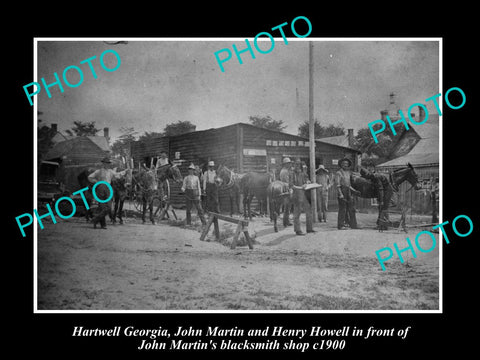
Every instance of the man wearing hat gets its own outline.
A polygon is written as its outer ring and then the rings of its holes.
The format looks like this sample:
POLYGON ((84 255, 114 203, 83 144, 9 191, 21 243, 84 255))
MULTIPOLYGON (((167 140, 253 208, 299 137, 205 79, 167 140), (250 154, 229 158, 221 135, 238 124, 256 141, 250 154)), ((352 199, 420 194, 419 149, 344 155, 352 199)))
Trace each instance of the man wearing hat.
POLYGON ((316 170, 316 182, 323 187, 316 189, 317 193, 317 210, 318 218, 319 222, 327 222, 326 216, 328 209, 328 191, 331 185, 330 181, 329 172, 324 166, 325 165, 320 165, 316 170))
MULTIPOLYGON (((289 183, 290 175, 291 171, 292 173, 291 167, 292 163, 289 157, 285 157, 282 162, 282 168, 280 171, 279 176, 279 180, 283 182, 288 184, 289 183)), ((285 197, 283 205, 284 209, 283 216, 283 223, 284 227, 290 226, 292 225, 289 220, 290 211, 291 203, 289 197, 285 197)))
MULTIPOLYGON (((129 169, 119 172, 117 172, 109 168, 112 161, 107 157, 101 160, 102 168, 98 169, 88 176, 88 180, 93 183, 100 181, 104 181, 111 184, 113 178, 118 178, 124 175, 129 169)), ((92 221, 95 229, 98 222, 99 222, 102 229, 106 229, 106 225, 105 216, 111 213, 111 201, 109 201, 105 203, 99 203, 99 210, 97 214, 93 217, 92 221)), ((95 192, 99 199, 107 199, 110 195, 110 190, 105 184, 101 184, 96 187, 95 192)))
POLYGON ((191 211, 192 205, 195 206, 198 215, 203 225, 207 224, 206 223, 204 216, 202 207, 200 202, 201 190, 200 182, 199 178, 195 174, 196 169, 193 163, 188 167, 188 175, 184 178, 183 183, 181 190, 185 193, 186 203, 186 224, 189 225, 191 224, 191 211))
POLYGON ((294 163, 294 168, 293 172, 291 172, 289 180, 289 186, 292 191, 292 199, 294 207, 294 211, 293 215, 294 221, 294 230, 297 235, 304 235, 301 230, 300 221, 300 215, 302 211, 305 211, 306 217, 306 227, 307 233, 311 233, 315 232, 313 229, 313 221, 311 209, 310 204, 307 200, 305 194, 304 185, 308 184, 309 181, 302 169, 302 164, 300 159, 296 159, 294 163))
POLYGON ((215 212, 219 213, 218 188, 216 182, 215 183, 216 177, 216 172, 214 168, 214 161, 208 161, 208 169, 204 172, 203 177, 203 190, 206 195, 206 210, 210 212, 215 212))
POLYGON ((357 229, 357 224, 354 205, 354 201, 352 193, 359 193, 358 191, 351 187, 350 176, 351 178, 351 173, 349 169, 352 163, 350 159, 344 158, 339 161, 340 168, 335 175, 335 185, 337 189, 338 197, 338 218, 337 227, 341 230, 345 229, 345 221, 347 217, 351 229, 357 229))

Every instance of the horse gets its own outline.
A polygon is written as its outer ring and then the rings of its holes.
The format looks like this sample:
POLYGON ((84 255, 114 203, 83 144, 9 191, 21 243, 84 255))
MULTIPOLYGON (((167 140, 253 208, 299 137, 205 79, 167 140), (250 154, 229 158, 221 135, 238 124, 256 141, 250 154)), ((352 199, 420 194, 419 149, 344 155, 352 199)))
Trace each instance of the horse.
POLYGON ((89 175, 95 171, 95 169, 93 168, 86 168, 80 172, 77 176, 77 180, 81 188, 89 187, 88 188, 88 190, 87 190, 83 193, 85 197, 85 201, 88 207, 88 209, 86 209, 85 216, 87 222, 88 222, 93 218, 93 214, 91 206, 93 201, 92 186, 94 185, 89 181, 88 176, 89 175))
MULTIPOLYGON (((417 191, 420 187, 417 175, 412 165, 408 162, 407 166, 393 171, 388 174, 383 174, 388 180, 389 185, 384 191, 384 197, 382 206, 379 206, 379 212, 377 222, 377 224, 380 230, 387 230, 389 222, 388 211, 392 198, 393 194, 398 192, 400 184, 407 180, 411 186, 407 191, 410 191, 413 187, 417 191)), ((359 196, 363 198, 379 198, 378 189, 372 181, 363 177, 358 173, 352 172, 351 177, 351 184, 354 189, 360 192, 359 196)))
POLYGON ((251 203, 254 197, 259 201, 260 205, 260 214, 264 214, 262 204, 265 205, 267 201, 267 190, 268 186, 271 181, 272 177, 272 173, 266 173, 248 172, 244 174, 240 180, 240 190, 243 194, 244 198, 243 199, 244 217, 245 219, 249 218, 251 220, 252 218, 250 209, 251 203))
POLYGON ((218 168, 216 172, 217 176, 216 180, 215 180, 222 191, 228 191, 229 198, 230 202, 230 216, 233 216, 234 210, 234 202, 236 206, 236 212, 240 214, 240 179, 244 176, 240 174, 237 174, 222 164, 218 168))
POLYGON ((142 222, 145 223, 146 221, 146 212, 148 207, 150 216, 149 217, 152 224, 155 224, 153 213, 153 204, 155 196, 158 190, 158 186, 156 172, 154 169, 142 168, 144 169, 135 170, 132 177, 135 189, 140 198, 142 202, 142 222))
MULTIPOLYGON (((289 189, 289 184, 278 180, 269 183, 267 189, 267 198, 269 202, 270 210, 270 217, 273 221, 274 225, 274 231, 278 233, 277 220, 279 213, 280 215, 282 204, 284 207, 288 206, 290 194, 289 189)), ((284 219, 284 226, 285 224, 285 217, 284 219)))
POLYGON ((172 180, 176 183, 182 183, 183 178, 179 169, 177 165, 167 164, 157 168, 156 174, 157 182, 158 186, 157 191, 158 198, 160 199, 160 204, 155 212, 155 216, 159 208, 164 208, 167 206, 166 201, 168 201, 170 196, 170 185, 168 180, 172 180))
POLYGON ((111 216, 111 221, 115 225, 117 216, 119 219, 119 223, 123 225, 123 220, 122 215, 124 202, 128 195, 131 191, 132 183, 132 171, 130 168, 125 175, 118 178, 113 178, 111 184, 114 194, 113 212, 111 216))

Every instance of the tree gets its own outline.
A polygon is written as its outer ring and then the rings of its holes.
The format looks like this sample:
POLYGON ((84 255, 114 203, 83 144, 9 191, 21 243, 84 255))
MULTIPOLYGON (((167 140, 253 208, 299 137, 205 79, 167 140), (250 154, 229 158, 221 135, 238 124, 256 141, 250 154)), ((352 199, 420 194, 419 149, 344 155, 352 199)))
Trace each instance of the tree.
POLYGON ((197 126, 193 124, 189 121, 181 121, 179 120, 178 122, 169 124, 165 126, 163 133, 163 136, 173 136, 195 131, 196 127, 197 126))
MULTIPOLYGON (((337 125, 331 124, 324 126, 320 125, 320 123, 315 118, 314 125, 314 129, 315 139, 327 137, 345 135, 345 129, 341 123, 335 124, 337 125)), ((309 121, 305 121, 299 125, 298 130, 298 135, 305 138, 309 138, 309 121)))
POLYGON ((116 141, 112 144, 111 149, 113 154, 117 154, 126 158, 130 158, 130 146, 131 142, 135 141, 137 133, 133 127, 125 128, 127 127, 123 127, 119 129, 122 134, 121 134, 116 141))
POLYGON ((283 120, 275 120, 273 119, 268 115, 264 117, 258 116, 249 116, 249 120, 251 124, 259 127, 271 130, 278 131, 283 131, 287 126, 283 124, 283 120))
MULTIPOLYGON (((376 159, 376 163, 380 163, 388 160, 392 149, 395 143, 393 136, 393 134, 390 129, 386 129, 384 132, 377 134, 378 141, 376 144, 369 128, 363 128, 358 130, 357 134, 354 138, 354 147, 358 150, 368 155, 373 155, 378 158, 376 159)), ((378 123, 373 126, 374 131, 378 130, 380 126, 378 123)))
POLYGON ((148 140, 150 139, 159 137, 164 136, 164 134, 160 132, 149 132, 145 131, 142 135, 139 136, 138 140, 148 140))
MULTIPOLYGON (((46 125, 41 126, 42 120, 38 117, 37 138, 37 153, 39 162, 43 158, 53 145, 52 138, 55 136, 56 132, 53 128, 46 125)), ((40 116, 44 114, 38 110, 37 115, 40 116)))
POLYGON ((100 129, 95 128, 95 121, 87 122, 78 121, 74 121, 74 128, 73 126, 71 130, 66 130, 66 133, 72 137, 75 133, 75 136, 95 136, 98 131, 99 133, 100 129))

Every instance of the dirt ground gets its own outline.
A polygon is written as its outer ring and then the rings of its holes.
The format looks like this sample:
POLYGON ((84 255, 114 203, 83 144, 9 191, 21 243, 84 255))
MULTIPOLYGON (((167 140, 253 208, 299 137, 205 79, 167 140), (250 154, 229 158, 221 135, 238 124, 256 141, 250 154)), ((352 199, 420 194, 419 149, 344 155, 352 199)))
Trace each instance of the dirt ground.
MULTIPOLYGON (((107 230, 97 229, 80 217, 47 224, 43 230, 38 229, 38 261, 37 268, 38 310, 392 310, 439 310, 439 267, 438 234, 436 248, 428 253, 417 252, 417 259, 409 252, 402 253, 407 261, 401 265, 397 255, 386 263, 387 270, 383 272, 374 251, 397 243, 400 249, 406 247, 406 235, 414 242, 415 236, 420 230, 432 230, 427 227, 410 227, 408 234, 398 230, 379 232, 374 229, 376 215, 357 213, 360 230, 336 230, 336 212, 329 213, 330 222, 314 224, 315 233, 296 237, 291 226, 285 229, 280 224, 278 233, 274 233, 273 227, 268 218, 256 218, 249 224, 249 233, 254 239, 254 250, 239 245, 234 251, 229 247, 236 225, 220 221, 221 241, 216 241, 213 234, 213 225, 206 241, 199 241, 201 228, 199 220, 193 215, 194 225, 188 227, 183 224, 184 212, 176 210, 178 220, 167 220, 145 225, 136 217, 127 218, 124 225, 109 225, 107 230)), ((427 250, 432 244, 428 237, 421 237, 420 244, 427 250)), ((427 218, 414 220, 429 222, 427 218)), ((407 224, 413 221, 407 217, 407 224)))

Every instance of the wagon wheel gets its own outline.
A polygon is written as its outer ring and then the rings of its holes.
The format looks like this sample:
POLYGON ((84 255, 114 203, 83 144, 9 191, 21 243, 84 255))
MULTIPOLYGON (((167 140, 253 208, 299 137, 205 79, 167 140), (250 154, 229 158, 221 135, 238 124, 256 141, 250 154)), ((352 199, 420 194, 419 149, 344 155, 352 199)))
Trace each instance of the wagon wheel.
POLYGON ((156 202, 154 202, 154 208, 156 208, 154 215, 155 217, 160 211, 159 217, 162 221, 165 215, 169 216, 167 211, 169 206, 170 200, 170 185, 168 179, 161 184, 162 188, 158 197, 157 198, 156 202))
POLYGON ((140 212, 142 211, 143 202, 142 201, 142 197, 141 197, 137 187, 135 187, 135 188, 132 192, 132 199, 135 209, 140 212))

